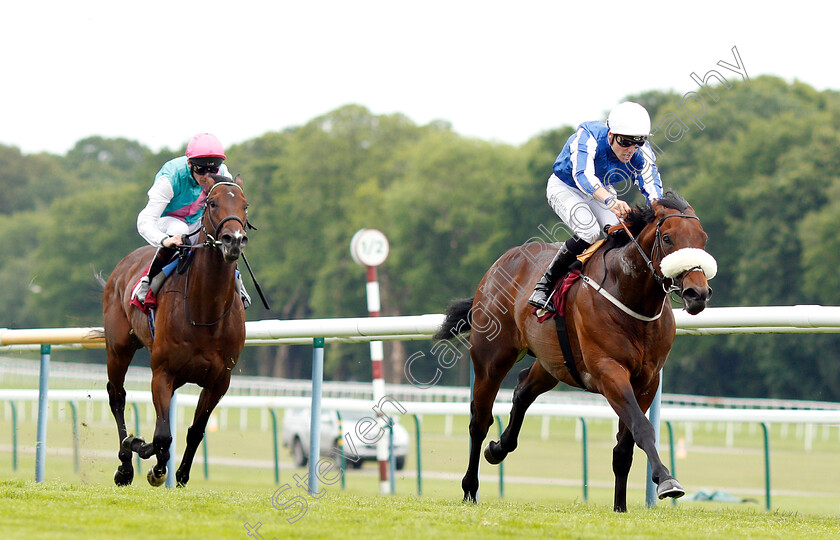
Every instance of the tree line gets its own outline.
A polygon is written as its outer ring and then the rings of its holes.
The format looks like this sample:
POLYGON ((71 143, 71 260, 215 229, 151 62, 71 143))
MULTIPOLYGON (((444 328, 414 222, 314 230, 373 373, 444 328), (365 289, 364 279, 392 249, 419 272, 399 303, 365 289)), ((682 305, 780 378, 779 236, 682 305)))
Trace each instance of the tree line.
MULTIPOLYGON (((250 205, 249 218, 260 229, 250 234, 248 257, 273 306, 269 312, 257 303, 247 311, 248 320, 366 316, 364 270, 351 260, 348 243, 358 228, 376 228, 387 234, 392 250, 379 272, 383 315, 440 314, 452 298, 471 296, 486 269, 508 248, 552 234, 559 221, 545 201, 545 183, 554 160, 575 126, 560 126, 515 146, 460 136, 444 121, 418 126, 402 114, 376 115, 359 105, 347 105, 294 128, 268 133, 229 148, 227 163, 232 173, 242 173, 250 205)), ((652 114, 659 169, 666 188, 675 189, 694 206, 709 236, 708 249, 720 263, 711 306, 840 305, 840 235, 834 222, 840 213, 840 94, 772 77, 758 77, 719 93, 719 102, 707 104, 701 123, 695 123, 678 93, 654 91, 627 97, 644 105, 652 114)), ((126 253, 144 244, 134 225, 157 170, 165 161, 183 153, 184 148, 154 152, 133 140, 92 137, 79 141, 66 155, 22 154, 16 147, 0 146, 0 230, 5 231, 0 269, 0 328, 101 326, 101 293, 93 277, 94 272, 108 273, 126 253)), ((691 394, 840 400, 840 342, 835 335, 678 336, 665 373, 667 391, 691 394)), ((242 373, 290 377, 308 377, 312 350, 305 346, 247 347, 239 366, 242 373)), ((332 380, 371 380, 368 347, 337 343, 327 347, 325 373, 332 380)), ((386 378, 405 383, 404 362, 413 353, 431 350, 431 342, 386 343, 386 378)), ((445 370, 440 385, 468 384, 467 360, 445 370)), ((416 380, 431 379, 437 370, 433 354, 424 355, 430 362, 411 365, 416 380)), ((67 352, 67 360, 103 362, 102 351, 67 352)), ((624 198, 635 205, 644 202, 638 193, 629 191, 624 198)))

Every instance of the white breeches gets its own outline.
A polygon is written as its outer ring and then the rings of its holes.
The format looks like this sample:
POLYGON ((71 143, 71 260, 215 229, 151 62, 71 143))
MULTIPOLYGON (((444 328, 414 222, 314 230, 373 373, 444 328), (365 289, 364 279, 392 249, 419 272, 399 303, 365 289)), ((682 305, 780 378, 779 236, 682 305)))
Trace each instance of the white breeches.
MULTIPOLYGON (((570 227, 579 238, 591 244, 599 239, 605 225, 618 225, 618 219, 606 206, 580 190, 569 186, 552 174, 548 179, 546 191, 547 198, 550 206, 565 224, 570 227)), ((610 186, 604 187, 615 196, 615 190, 610 186)))
POLYGON ((201 220, 196 221, 192 226, 190 226, 182 220, 169 216, 165 216, 158 219, 156 223, 157 226, 161 231, 170 236, 181 235, 187 235, 199 229, 201 225, 201 220))

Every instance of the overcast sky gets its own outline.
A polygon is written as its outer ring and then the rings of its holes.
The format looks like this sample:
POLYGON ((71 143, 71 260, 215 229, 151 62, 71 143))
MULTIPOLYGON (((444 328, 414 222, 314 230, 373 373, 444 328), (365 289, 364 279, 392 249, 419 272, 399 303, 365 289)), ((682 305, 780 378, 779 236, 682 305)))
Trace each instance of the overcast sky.
POLYGON ((684 93, 698 88, 689 75, 715 69, 734 82, 741 76, 718 65, 719 60, 735 65, 734 46, 748 77, 771 74, 808 83, 818 89, 840 89, 840 72, 837 68, 837 6, 831 2, 657 2, 473 1, 292 1, 181 2, 177 0, 137 2, 77 0, 73 2, 16 1, 4 3, 0 50, 3 82, 0 103, 0 144, 17 146, 25 153, 45 151, 62 155, 79 140, 92 135, 132 138, 154 150, 180 148, 195 132, 214 132, 226 146, 306 122, 345 104, 361 104, 376 114, 403 113, 420 126, 436 119, 448 120, 458 134, 517 145, 548 129, 599 118, 628 94, 655 89, 684 93))

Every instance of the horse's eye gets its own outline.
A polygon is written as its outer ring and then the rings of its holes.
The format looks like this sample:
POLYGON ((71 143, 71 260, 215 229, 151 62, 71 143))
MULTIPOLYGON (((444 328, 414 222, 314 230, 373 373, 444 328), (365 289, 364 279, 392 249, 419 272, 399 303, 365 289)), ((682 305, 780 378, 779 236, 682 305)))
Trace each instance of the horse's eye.
POLYGON ((673 243, 671 238, 670 235, 667 234, 662 237, 664 243, 668 245, 672 245, 673 243))
POLYGON ((216 204, 215 200, 209 200, 208 203, 207 203, 210 208, 216 208, 217 205, 216 204))

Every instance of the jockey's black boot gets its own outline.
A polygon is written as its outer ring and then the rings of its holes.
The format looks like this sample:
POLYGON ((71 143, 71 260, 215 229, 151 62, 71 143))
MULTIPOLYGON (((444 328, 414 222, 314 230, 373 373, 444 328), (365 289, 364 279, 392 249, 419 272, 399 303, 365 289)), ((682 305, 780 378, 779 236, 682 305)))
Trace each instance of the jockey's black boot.
POLYGON ((533 306, 554 313, 555 309, 553 305, 550 301, 550 296, 557 281, 567 273, 572 263, 576 260, 577 256, 584 251, 589 244, 575 236, 563 243, 542 277, 535 286, 534 292, 529 299, 529 303, 533 306))

